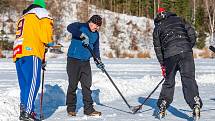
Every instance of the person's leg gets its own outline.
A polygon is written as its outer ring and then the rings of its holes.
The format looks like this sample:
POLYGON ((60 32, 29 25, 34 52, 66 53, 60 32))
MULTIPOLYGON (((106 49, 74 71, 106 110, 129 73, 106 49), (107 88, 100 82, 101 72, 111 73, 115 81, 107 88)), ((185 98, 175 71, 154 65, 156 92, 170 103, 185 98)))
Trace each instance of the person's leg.
POLYGON ((192 52, 189 52, 181 54, 179 65, 179 69, 181 77, 182 83, 182 87, 184 95, 184 97, 187 103, 190 107, 192 109, 195 107, 193 106, 197 104, 195 103, 199 103, 201 108, 202 106, 202 102, 199 96, 199 92, 197 83, 195 79, 195 66, 193 57, 192 52))
POLYGON ((26 113, 31 114, 34 110, 34 102, 37 95, 37 93, 39 89, 40 83, 41 67, 41 61, 38 57, 32 56, 28 56, 23 58, 25 62, 23 63, 22 68, 22 69, 24 72, 25 79, 27 80, 26 87, 25 97, 26 113))
POLYGON ((36 61, 35 67, 38 69, 34 72, 36 72, 35 77, 36 82, 35 85, 36 83, 34 91, 32 94, 33 94, 32 107, 31 112, 34 112, 35 106, 35 100, 40 87, 40 84, 42 80, 41 79, 41 72, 42 64, 42 60, 38 59, 40 58, 35 57, 35 63, 36 61))
POLYGON ((166 104, 165 104, 167 109, 171 103, 172 103, 174 94, 175 84, 175 76, 178 69, 177 66, 177 61, 178 55, 174 56, 173 56, 166 59, 164 61, 166 69, 166 77, 164 83, 162 84, 162 88, 160 94, 157 104, 157 105, 160 109, 163 100, 165 100, 166 104))
POLYGON ((24 75, 21 68, 22 62, 23 62, 22 59, 18 59, 16 62, 16 67, 18 80, 20 89, 20 115, 19 119, 22 119, 23 115, 23 112, 25 112, 25 101, 24 103, 25 95, 25 89, 26 81, 24 77, 24 75))
POLYGON ((82 90, 83 97, 84 109, 84 114, 90 115, 89 114, 95 111, 95 109, 93 107, 93 101, 91 96, 92 90, 91 92, 90 88, 92 84, 92 76, 90 62, 84 62, 82 63, 81 72, 81 79, 80 79, 82 90))
POLYGON ((80 73, 80 62, 78 60, 70 59, 72 58, 67 58, 67 72, 69 80, 69 83, 67 91, 66 103, 67 107, 67 111, 68 113, 71 112, 75 112, 76 108, 77 99, 76 94, 77 86, 79 81, 80 73))

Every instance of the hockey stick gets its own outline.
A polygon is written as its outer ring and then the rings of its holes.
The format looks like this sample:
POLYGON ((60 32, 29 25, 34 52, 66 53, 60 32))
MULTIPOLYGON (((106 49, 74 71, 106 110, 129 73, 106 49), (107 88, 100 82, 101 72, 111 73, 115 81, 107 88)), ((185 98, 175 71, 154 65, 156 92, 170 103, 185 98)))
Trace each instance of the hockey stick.
POLYGON ((43 97, 44 91, 43 93, 44 87, 44 76, 45 70, 43 70, 42 75, 42 86, 40 100, 40 120, 43 120, 44 118, 43 111, 42 111, 43 97))
MULTIPOLYGON (((109 79, 115 88, 122 98, 123 100, 131 111, 135 110, 133 108, 133 106, 130 106, 127 101, 122 94, 112 79, 105 69, 104 67, 102 70, 106 75, 109 79)), ((96 57, 96 56, 93 51, 89 46, 83 46, 86 47, 88 49, 93 57, 97 64, 101 63, 96 57)))
MULTIPOLYGON (((43 69, 42 74, 42 86, 41 90, 40 103, 40 119, 41 121, 44 119, 43 110, 42 112, 43 107, 42 109, 43 104, 43 100, 44 90, 44 85, 45 71, 46 71, 45 66, 42 66, 42 71, 43 69)), ((44 64, 45 63, 46 65, 46 61, 45 56, 48 50, 46 47, 44 55, 44 59, 42 60, 42 64, 44 64)))
POLYGON ((209 46, 209 49, 213 52, 215 53, 215 47, 211 46, 209 46))
POLYGON ((157 89, 160 85, 165 79, 164 77, 154 89, 148 96, 141 105, 137 106, 134 107, 132 111, 134 114, 140 110, 145 103, 157 89))

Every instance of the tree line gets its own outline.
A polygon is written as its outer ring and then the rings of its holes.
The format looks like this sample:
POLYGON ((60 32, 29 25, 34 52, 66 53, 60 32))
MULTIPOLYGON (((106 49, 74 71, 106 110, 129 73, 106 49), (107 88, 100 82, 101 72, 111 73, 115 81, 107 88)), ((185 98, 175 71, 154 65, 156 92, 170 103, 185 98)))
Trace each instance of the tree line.
MULTIPOLYGON (((157 9, 160 7, 162 7, 169 11, 176 13, 177 15, 182 17, 189 22, 196 28, 198 35, 197 48, 203 49, 201 48, 205 47, 205 40, 207 36, 206 33, 207 31, 213 38, 214 29, 215 9, 215 0, 83 0, 86 2, 90 4, 92 4, 98 7, 98 8, 105 9, 115 12, 131 15, 136 16, 151 18, 151 19, 155 18, 157 9)), ((210 44, 214 41, 211 37, 210 44)))
MULTIPOLYGON (((198 35, 197 47, 201 49, 201 48, 205 47, 205 40, 207 36, 206 32, 207 33, 211 33, 209 34, 213 37, 214 30, 215 12, 215 0, 83 0, 89 5, 94 5, 98 8, 102 9, 106 9, 114 12, 126 14, 135 16, 151 18, 152 19, 156 16, 156 12, 159 7, 164 7, 167 11, 171 11, 184 18, 189 22, 193 24, 194 25, 197 31, 198 35)), ((31 1, 25 0, 0 0, 0 14, 5 14, 5 12, 7 12, 9 17, 11 13, 11 9, 13 10, 22 11, 26 6, 30 4, 31 1)), ((56 20, 57 25, 55 26, 60 26, 61 24, 62 13, 61 12, 64 7, 61 0, 54 0, 54 2, 48 1, 51 7, 50 8, 48 4, 48 9, 50 9, 53 16, 57 21, 56 20)), ((57 33, 61 34, 62 33, 61 29, 60 29, 56 27, 57 33)), ((214 42, 213 38, 211 38, 209 43, 213 43, 214 42)), ((80 10, 81 13, 84 10, 80 10)))

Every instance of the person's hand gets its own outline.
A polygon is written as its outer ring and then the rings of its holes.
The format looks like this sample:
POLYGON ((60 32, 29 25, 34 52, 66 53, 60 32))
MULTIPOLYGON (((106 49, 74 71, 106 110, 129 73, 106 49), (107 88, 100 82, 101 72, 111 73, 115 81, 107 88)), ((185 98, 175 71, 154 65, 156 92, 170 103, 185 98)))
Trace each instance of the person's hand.
POLYGON ((96 59, 99 61, 97 62, 95 61, 97 68, 98 68, 102 70, 103 73, 105 69, 104 70, 105 66, 102 62, 101 59, 96 59))
POLYGON ((97 68, 102 69, 100 70, 104 70, 105 65, 101 62, 102 63, 96 64, 97 68))
POLYGON ((63 45, 59 43, 56 44, 52 45, 54 46, 49 46, 53 49, 61 49, 59 48, 63 47, 63 45))
POLYGON ((42 63, 42 70, 46 71, 46 68, 45 68, 47 64, 46 60, 45 62, 44 60, 42 63))
POLYGON ((165 78, 166 78, 166 67, 163 65, 161 65, 162 76, 165 78))
POLYGON ((48 51, 48 47, 45 47, 45 55, 48 51))
POLYGON ((80 38, 82 39, 82 43, 84 47, 87 47, 89 44, 89 38, 86 34, 82 33, 80 38))
POLYGON ((211 45, 210 47, 209 45, 209 48, 211 51, 215 53, 215 47, 211 45))

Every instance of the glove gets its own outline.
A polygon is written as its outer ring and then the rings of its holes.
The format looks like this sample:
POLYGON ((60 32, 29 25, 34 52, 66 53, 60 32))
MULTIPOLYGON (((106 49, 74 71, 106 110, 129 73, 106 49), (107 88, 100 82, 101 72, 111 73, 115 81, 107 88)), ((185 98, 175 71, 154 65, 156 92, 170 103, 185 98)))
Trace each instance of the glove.
POLYGON ((103 71, 105 66, 102 62, 98 64, 96 64, 97 68, 101 69, 103 71))
POLYGON ((48 51, 48 47, 45 47, 45 53, 49 52, 48 51))
POLYGON ((63 45, 59 43, 56 44, 52 45, 54 46, 49 46, 53 49, 58 49, 62 47, 63 47, 63 45))
POLYGON ((166 67, 163 65, 161 65, 162 76, 165 78, 166 78, 166 67))
POLYGON ((82 40, 82 44, 85 48, 86 47, 89 45, 89 38, 86 34, 82 33, 80 37, 82 40))
POLYGON ((42 70, 46 71, 46 68, 45 68, 47 64, 46 60, 45 62, 44 60, 42 63, 42 70))
POLYGON ((101 59, 97 59, 98 61, 99 62, 95 61, 97 68, 101 69, 102 71, 103 73, 105 69, 104 70, 105 66, 102 62, 101 59))

